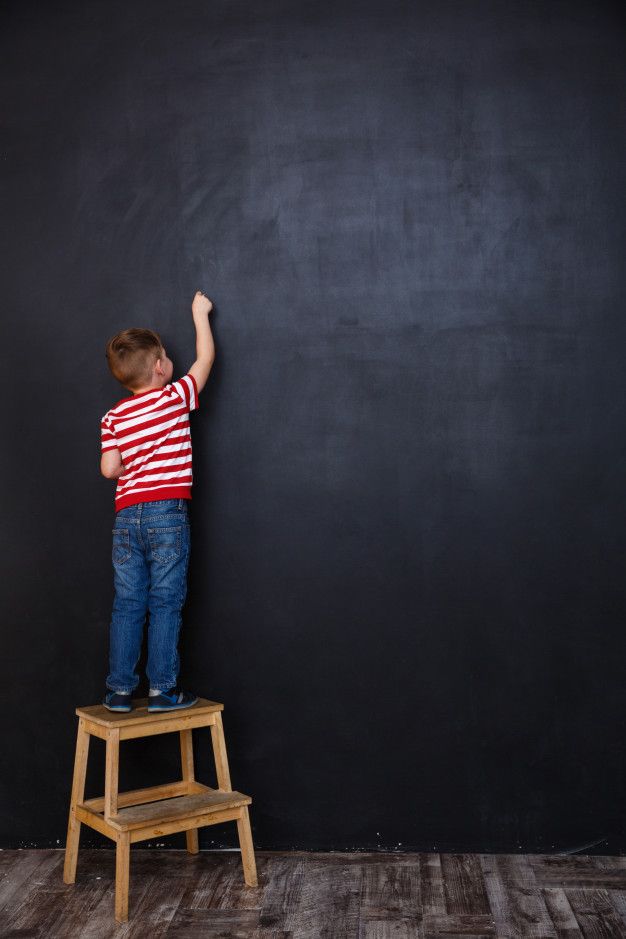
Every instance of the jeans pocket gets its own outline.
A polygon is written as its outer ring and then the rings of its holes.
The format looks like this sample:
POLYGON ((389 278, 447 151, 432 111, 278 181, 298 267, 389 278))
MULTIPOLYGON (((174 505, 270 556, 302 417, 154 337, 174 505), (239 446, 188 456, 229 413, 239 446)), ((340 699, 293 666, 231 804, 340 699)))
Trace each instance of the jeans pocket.
POLYGON ((112 546, 112 558, 113 564, 124 564, 131 556, 130 537, 129 529, 118 528, 114 528, 112 533, 113 537, 112 546))
POLYGON ((152 556, 154 560, 162 562, 170 562, 180 557, 182 544, 182 525, 177 527, 157 528, 148 528, 147 530, 152 556))

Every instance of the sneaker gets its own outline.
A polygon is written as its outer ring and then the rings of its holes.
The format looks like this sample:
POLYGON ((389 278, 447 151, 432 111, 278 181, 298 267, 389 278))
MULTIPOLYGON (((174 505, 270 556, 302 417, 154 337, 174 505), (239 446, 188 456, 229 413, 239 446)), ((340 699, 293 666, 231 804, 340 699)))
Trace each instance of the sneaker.
POLYGON ((198 700, 198 696, 188 692, 180 691, 176 688, 172 688, 167 691, 162 691, 159 695, 155 695, 148 698, 148 704, 147 708, 148 712, 169 711, 179 709, 187 708, 195 704, 198 700))
POLYGON ((122 712, 128 712, 132 710, 131 695, 129 694, 123 694, 113 691, 108 691, 105 695, 103 702, 104 707, 111 711, 122 712))

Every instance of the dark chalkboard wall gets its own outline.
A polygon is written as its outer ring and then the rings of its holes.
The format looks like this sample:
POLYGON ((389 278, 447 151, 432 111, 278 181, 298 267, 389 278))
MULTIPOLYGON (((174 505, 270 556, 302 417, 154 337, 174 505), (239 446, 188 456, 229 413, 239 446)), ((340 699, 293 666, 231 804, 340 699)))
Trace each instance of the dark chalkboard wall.
MULTIPOLYGON (((623 852, 626 848, 625 756, 624 264, 625 31, 617 7, 607 3, 281 2, 19 3, 3 4, 1 46, 3 219, 3 690, 4 696, 3 844, 16 847, 64 845, 76 730, 75 707, 101 701, 107 669, 114 485, 99 475, 99 419, 122 392, 105 368, 104 342, 121 328, 140 324, 160 330, 180 374, 195 358, 190 303, 196 288, 213 297, 216 364, 192 422, 195 462, 190 589, 180 647, 182 686, 223 703, 233 785, 253 796, 253 833, 258 848, 623 852)), ((166 736, 122 746, 122 786, 129 788, 177 778, 176 740, 166 736)), ((93 741, 87 795, 103 791, 103 748, 93 741)), ((234 825, 202 830, 203 847, 236 845, 234 825)), ((195 739, 200 773, 210 782, 209 731, 195 739)), ((84 829, 82 845, 111 844, 84 829)))

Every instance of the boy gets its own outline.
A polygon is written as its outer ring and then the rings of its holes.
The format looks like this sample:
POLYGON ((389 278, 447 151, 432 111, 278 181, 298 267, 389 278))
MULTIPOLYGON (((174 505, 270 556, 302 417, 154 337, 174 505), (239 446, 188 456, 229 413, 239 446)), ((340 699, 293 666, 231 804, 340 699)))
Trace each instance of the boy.
POLYGON ((187 501, 191 499, 192 473, 192 451, 188 413, 198 407, 198 394, 204 388, 214 361, 215 351, 209 320, 212 302, 198 290, 191 305, 196 332, 196 360, 183 378, 170 384, 174 368, 157 334, 148 329, 128 329, 118 334, 107 343, 106 355, 111 372, 132 394, 119 402, 101 418, 101 472, 106 478, 117 479, 112 554, 115 594, 110 630, 110 671, 106 679, 107 690, 103 703, 110 711, 131 711, 131 694, 140 681, 135 669, 140 656, 146 613, 149 613, 147 674, 150 682, 148 711, 166 711, 191 707, 199 698, 176 687, 180 661, 177 647, 183 606, 186 595, 190 542, 187 501))

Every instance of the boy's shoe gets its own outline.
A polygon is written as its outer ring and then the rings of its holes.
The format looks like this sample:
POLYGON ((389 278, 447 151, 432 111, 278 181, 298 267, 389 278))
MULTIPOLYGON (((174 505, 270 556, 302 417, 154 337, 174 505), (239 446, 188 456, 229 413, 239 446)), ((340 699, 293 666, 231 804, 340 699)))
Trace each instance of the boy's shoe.
POLYGON ((113 691, 108 691, 105 695, 103 702, 104 706, 111 711, 128 712, 132 710, 131 695, 129 694, 123 694, 113 691))
POLYGON ((147 709, 149 712, 166 711, 187 708, 195 704, 198 700, 198 696, 188 692, 180 691, 176 688, 172 688, 167 691, 161 691, 160 695, 149 696, 147 709))

